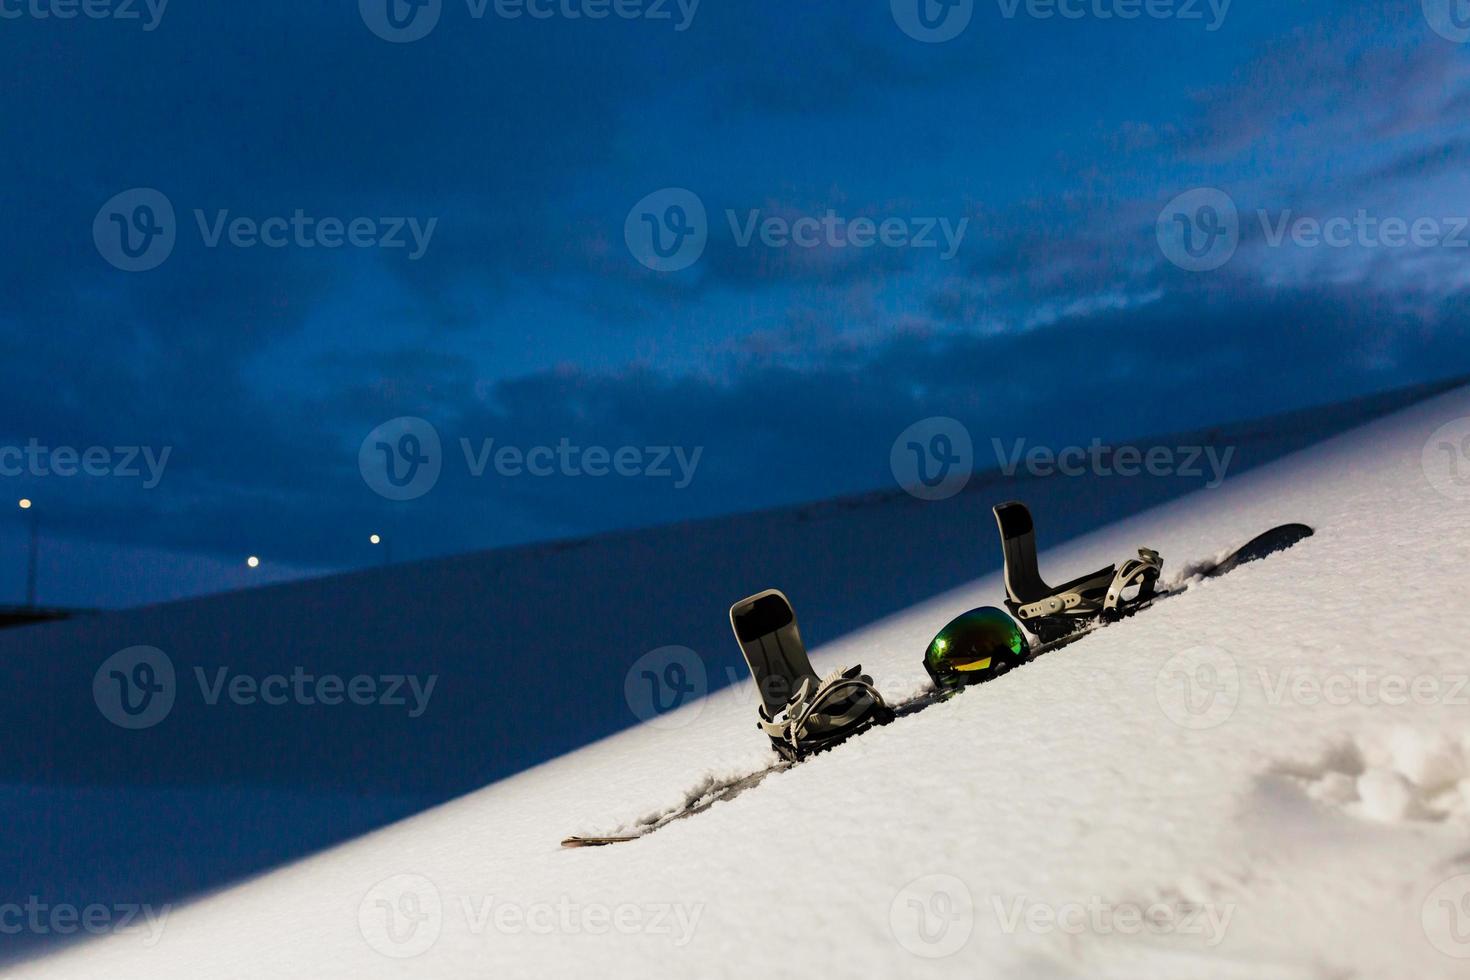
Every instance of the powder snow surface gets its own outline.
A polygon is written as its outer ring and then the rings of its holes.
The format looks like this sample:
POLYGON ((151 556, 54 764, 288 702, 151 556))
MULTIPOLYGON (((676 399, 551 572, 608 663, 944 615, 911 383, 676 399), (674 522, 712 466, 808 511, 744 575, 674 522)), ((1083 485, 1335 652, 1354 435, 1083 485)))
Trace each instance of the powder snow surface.
MULTIPOLYGON (((707 977, 812 976, 1385 978, 1470 976, 1470 690, 1465 628, 1470 601, 1470 488, 1455 482, 1439 428, 1459 418, 1470 435, 1470 391, 1457 391, 1042 555, 1043 573, 1061 581, 1153 546, 1176 574, 1188 560, 1221 554, 1275 523, 1306 521, 1319 533, 1290 551, 1193 588, 1143 615, 845 746, 641 840, 600 849, 562 850, 562 835, 615 827, 677 802, 704 778, 753 771, 772 759, 754 728, 754 693, 746 683, 437 809, 172 912, 156 944, 142 931, 84 943, 16 970, 16 977, 707 977)), ((991 575, 813 652, 819 672, 858 661, 892 699, 924 688, 920 651, 950 616, 1000 600, 1001 583, 991 575)), ((822 616, 795 599, 803 621, 822 616)))

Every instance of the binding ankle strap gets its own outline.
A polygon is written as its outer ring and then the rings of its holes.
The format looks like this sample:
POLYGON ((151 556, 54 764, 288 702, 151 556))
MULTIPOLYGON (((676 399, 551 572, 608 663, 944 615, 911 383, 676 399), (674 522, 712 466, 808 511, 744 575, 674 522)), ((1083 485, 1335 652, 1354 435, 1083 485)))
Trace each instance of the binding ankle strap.
POLYGON ((810 678, 804 679, 798 689, 786 705, 780 719, 772 717, 763 706, 760 710, 759 728, 773 740, 789 746, 798 755, 814 740, 818 742, 835 735, 845 734, 849 728, 886 704, 859 665, 845 671, 836 671, 815 686, 810 678), (844 710, 832 711, 845 700, 848 704, 844 710))

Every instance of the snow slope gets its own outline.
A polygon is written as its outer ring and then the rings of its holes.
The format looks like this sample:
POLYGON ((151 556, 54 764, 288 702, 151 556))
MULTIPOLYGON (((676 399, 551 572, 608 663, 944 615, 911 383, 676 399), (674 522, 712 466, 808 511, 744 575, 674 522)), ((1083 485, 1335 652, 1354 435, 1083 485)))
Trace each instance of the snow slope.
MULTIPOLYGON (((1135 619, 807 763, 699 816, 623 846, 571 851, 558 848, 563 834, 616 824, 676 800, 705 774, 753 769, 770 759, 754 729, 750 685, 738 685, 380 831, 172 911, 157 934, 137 929, 82 944, 13 970, 14 977, 164 977, 595 976, 1464 977, 1470 962, 1470 653, 1463 642, 1470 563, 1470 492, 1441 443, 1470 448, 1470 391, 1462 388, 1245 475, 1130 518, 1043 554, 1043 569, 1058 580, 1155 546, 1176 571, 1189 559, 1221 553, 1277 522, 1306 521, 1319 533, 1293 550, 1197 587, 1135 619)), ((819 671, 857 661, 896 697, 922 687, 921 649, 950 616, 1000 598, 995 574, 917 604, 813 652, 819 671)), ((793 595, 805 626, 824 616, 793 595)))
MULTIPOLYGON (((1209 468, 1196 475, 1057 477, 977 472, 964 492, 944 501, 921 501, 897 489, 762 512, 405 564, 0 632, 0 848, 0 895, 34 896, 45 905, 176 903, 278 867, 593 743, 637 723, 646 702, 626 700, 625 679, 651 650, 673 644, 698 651, 710 691, 748 676, 725 620, 729 601, 766 582, 779 582, 804 609, 804 636, 818 646, 999 568, 991 504, 1011 497, 1030 501, 1050 543, 1066 541, 1207 485, 1209 468), (211 702, 196 677, 288 675, 300 668, 313 676, 408 675, 439 679, 422 715, 389 706, 211 702), (155 727, 123 731, 104 717, 94 696, 94 675, 114 653, 141 645, 170 657, 176 679, 173 707, 155 727)), ((1231 457, 1231 481, 1258 466, 1454 387, 1439 383, 1274 417, 1148 440, 1143 445, 1204 446, 1231 457)), ((0 930, 0 967, 67 940, 51 929, 0 930)), ((149 579, 159 566, 143 561, 130 574, 149 579)))

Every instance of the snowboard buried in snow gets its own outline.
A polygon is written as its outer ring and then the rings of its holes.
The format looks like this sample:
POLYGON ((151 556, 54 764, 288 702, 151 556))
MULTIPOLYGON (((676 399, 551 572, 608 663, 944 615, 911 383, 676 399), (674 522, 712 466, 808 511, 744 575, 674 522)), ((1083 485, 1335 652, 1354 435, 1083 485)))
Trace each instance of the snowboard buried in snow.
MULTIPOLYGON (((774 774, 790 768, 801 762, 783 759, 766 768, 734 779, 703 784, 691 791, 683 805, 641 822, 631 833, 609 836, 569 836, 561 842, 563 847, 573 848, 599 846, 636 840, 678 820, 704 812, 719 802, 732 799, 774 774)), ((1314 533, 1312 528, 1303 524, 1285 524, 1266 531, 1220 560, 1206 561, 1187 566, 1183 581, 1173 589, 1157 592, 1128 611, 1123 618, 1129 618, 1163 600, 1186 591, 1192 582, 1223 576, 1245 564, 1262 559, 1290 548, 1314 533)), ((1072 644, 1109 625, 1109 621, 1097 619, 1064 636, 1033 646, 1028 660, 1072 644)), ((893 706, 893 714, 897 719, 916 713, 931 705, 955 696, 961 692, 936 690, 925 693, 893 706)))

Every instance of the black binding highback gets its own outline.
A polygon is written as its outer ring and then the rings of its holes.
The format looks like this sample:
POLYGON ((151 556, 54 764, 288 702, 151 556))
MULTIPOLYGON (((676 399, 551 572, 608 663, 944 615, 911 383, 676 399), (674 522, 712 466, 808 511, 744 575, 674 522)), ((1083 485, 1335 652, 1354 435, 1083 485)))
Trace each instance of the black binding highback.
POLYGON ((1054 590, 1040 578, 1033 520, 1026 506, 1013 500, 993 507, 1001 536, 1005 566, 1004 575, 1007 589, 1013 601, 1023 604, 1033 603, 1052 595, 1054 590))

